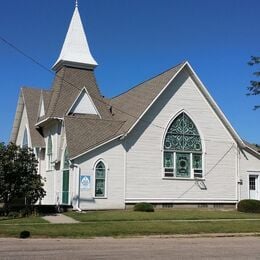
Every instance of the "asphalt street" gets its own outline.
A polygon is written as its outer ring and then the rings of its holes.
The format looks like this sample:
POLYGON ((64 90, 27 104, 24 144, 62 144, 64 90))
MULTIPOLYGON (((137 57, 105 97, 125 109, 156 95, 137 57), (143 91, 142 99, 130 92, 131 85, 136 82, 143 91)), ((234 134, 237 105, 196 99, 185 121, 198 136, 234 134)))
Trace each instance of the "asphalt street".
POLYGON ((196 238, 187 238, 146 237, 142 238, 105 238, 83 239, 18 239, 0 238, 0 259, 68 259, 72 260, 77 259, 122 259, 126 260, 141 259, 237 259, 260 259, 260 237, 220 237, 214 238, 210 237, 196 238))

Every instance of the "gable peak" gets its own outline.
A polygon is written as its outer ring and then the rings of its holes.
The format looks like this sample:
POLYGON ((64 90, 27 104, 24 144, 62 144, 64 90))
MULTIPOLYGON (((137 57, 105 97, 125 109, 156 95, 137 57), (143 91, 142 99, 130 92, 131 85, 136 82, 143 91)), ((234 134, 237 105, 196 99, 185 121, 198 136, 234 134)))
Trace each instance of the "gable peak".
POLYGON ((89 114, 96 115, 100 117, 100 115, 95 105, 86 88, 84 87, 81 91, 71 107, 68 112, 67 115, 74 114, 89 114))
POLYGON ((78 68, 84 68, 91 69, 95 68, 98 64, 93 57, 90 51, 88 43, 80 15, 78 8, 78 3, 76 0, 75 4, 75 8, 68 30, 59 57, 55 63, 52 68, 54 71, 58 71, 62 66, 68 66, 78 68))

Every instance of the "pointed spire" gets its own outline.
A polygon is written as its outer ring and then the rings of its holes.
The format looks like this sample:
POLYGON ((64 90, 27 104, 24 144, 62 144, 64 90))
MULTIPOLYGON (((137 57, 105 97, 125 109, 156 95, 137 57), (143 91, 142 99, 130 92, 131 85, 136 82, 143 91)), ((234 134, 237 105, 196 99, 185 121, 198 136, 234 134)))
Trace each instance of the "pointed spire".
POLYGON ((80 16, 78 8, 78 1, 76 0, 75 3, 75 8, 65 39, 60 55, 58 59, 55 63, 52 69, 57 72, 61 67, 65 65, 78 68, 89 68, 93 69, 98 65, 93 57, 90 52, 86 36, 84 30, 82 22, 80 16))

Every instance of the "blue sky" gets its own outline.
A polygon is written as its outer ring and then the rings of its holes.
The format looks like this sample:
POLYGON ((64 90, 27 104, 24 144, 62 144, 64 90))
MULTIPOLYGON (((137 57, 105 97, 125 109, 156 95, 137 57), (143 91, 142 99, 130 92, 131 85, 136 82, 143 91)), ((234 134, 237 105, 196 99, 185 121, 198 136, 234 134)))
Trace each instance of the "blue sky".
MULTIPOLYGON (((260 133, 259 128, 260 110, 253 111, 253 106, 260 103, 260 96, 250 97, 246 96, 246 88, 253 77, 254 68, 246 65, 251 55, 260 55, 259 11, 260 7, 260 0, 239 1, 231 0, 221 0, 217 1, 201 0, 79 0, 79 8, 92 54, 99 64, 96 70, 96 77, 103 94, 107 97, 112 97, 149 78, 179 63, 184 60, 188 60, 234 127, 242 138, 254 143, 260 143, 260 133)), ((74 0, 16 0, 8 1, 0 0, 0 36, 6 39, 45 66, 51 68, 58 56, 74 9, 74 0)), ((15 51, 0 40, 0 85, 1 89, 0 118, 0 140, 8 142, 15 113, 18 96, 21 86, 29 86, 40 87, 48 89, 52 85, 53 76, 15 51)))

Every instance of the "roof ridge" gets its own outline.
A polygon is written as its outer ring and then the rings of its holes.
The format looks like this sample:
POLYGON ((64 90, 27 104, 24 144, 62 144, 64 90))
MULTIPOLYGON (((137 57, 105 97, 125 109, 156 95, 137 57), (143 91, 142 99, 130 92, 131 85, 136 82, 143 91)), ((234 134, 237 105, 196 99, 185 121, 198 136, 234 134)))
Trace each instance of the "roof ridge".
POLYGON ((160 73, 156 75, 151 77, 151 78, 145 80, 129 89, 111 98, 110 97, 110 101, 118 97, 127 93, 143 84, 156 78, 168 72, 173 69, 177 68, 179 66, 183 65, 188 61, 183 61, 176 65, 167 69, 160 73))
POLYGON ((127 121, 123 120, 125 121, 119 120, 108 119, 96 118, 90 118, 82 117, 78 117, 71 115, 67 115, 63 118, 76 119, 82 119, 86 120, 101 121, 105 121, 114 122, 123 123, 127 121))
POLYGON ((21 90, 27 89, 41 91, 47 91, 45 89, 37 87, 29 86, 23 86, 22 85, 21 90))
POLYGON ((51 91, 50 89, 51 95, 50 100, 48 106, 48 108, 46 109, 47 113, 45 114, 49 116, 47 117, 52 117, 55 109, 57 105, 57 102, 58 98, 55 98, 56 100, 55 104, 54 104, 51 112, 49 112, 50 105, 52 101, 55 88, 54 89, 55 85, 55 82, 57 78, 61 81, 58 84, 59 87, 57 92, 57 96, 59 96, 61 91, 61 89, 64 79, 66 70, 64 69, 65 70, 61 71, 62 75, 63 76, 57 77, 58 72, 56 73, 52 87, 51 91))

